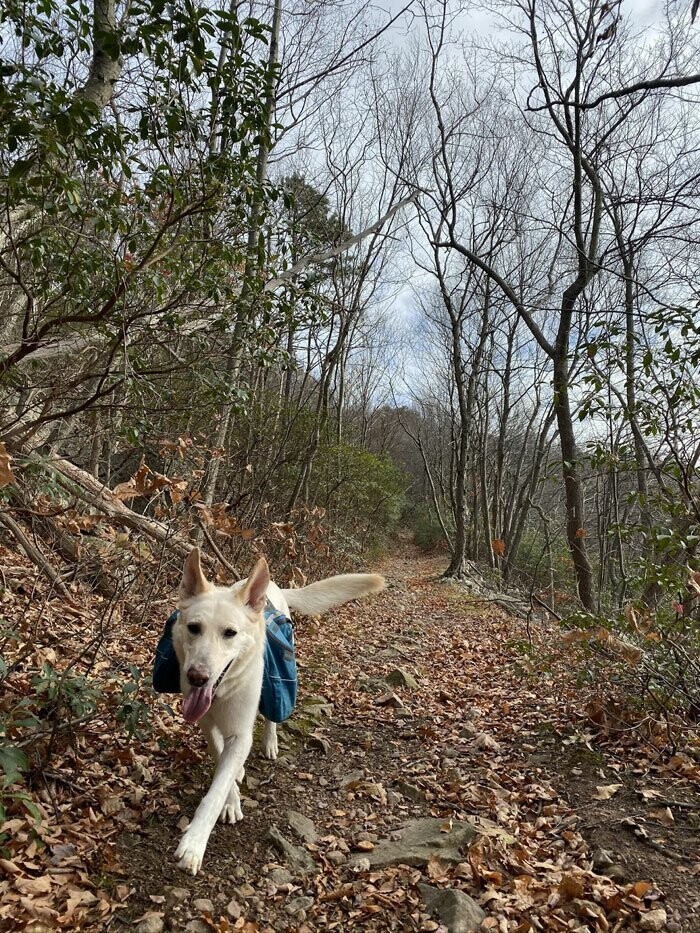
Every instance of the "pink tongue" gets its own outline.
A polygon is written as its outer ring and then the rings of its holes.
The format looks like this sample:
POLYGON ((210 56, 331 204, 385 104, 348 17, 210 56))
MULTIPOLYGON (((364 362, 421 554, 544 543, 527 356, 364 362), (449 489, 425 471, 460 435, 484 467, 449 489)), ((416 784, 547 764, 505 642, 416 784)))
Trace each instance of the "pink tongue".
POLYGON ((205 715, 211 706, 212 700, 212 689, 210 684, 200 688, 193 688, 187 696, 183 699, 182 706, 182 711, 184 719, 189 723, 195 723, 205 715))

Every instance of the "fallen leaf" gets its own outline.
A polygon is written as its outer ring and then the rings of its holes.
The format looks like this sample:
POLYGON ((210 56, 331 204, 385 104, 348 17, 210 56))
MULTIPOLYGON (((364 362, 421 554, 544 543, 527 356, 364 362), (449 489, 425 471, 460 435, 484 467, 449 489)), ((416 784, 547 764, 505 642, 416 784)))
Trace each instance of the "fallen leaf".
POLYGON ((33 896, 44 893, 48 893, 51 889, 51 878, 47 875, 37 878, 17 878, 14 882, 16 889, 23 894, 33 896))
POLYGON ((437 881, 445 879, 448 875, 448 868, 446 864, 438 858, 431 856, 428 861, 426 868, 426 873, 431 880, 437 881))
POLYGON ((100 808, 103 813, 108 816, 113 815, 123 808, 123 802, 117 795, 110 795, 102 800, 100 804, 100 808))
POLYGON ((618 783, 619 784, 602 785, 596 786, 597 793, 593 795, 593 799, 600 800, 607 800, 614 796, 620 789, 624 787, 624 784, 618 783))
POLYGON ((667 826, 672 825, 675 821, 671 809, 667 807, 657 810, 649 811, 648 816, 667 826))
POLYGON ((558 889, 560 896, 563 901, 568 901, 577 898, 583 898, 585 887, 583 881, 579 878, 572 875, 564 875, 561 880, 558 889))
POLYGON ((10 465, 12 460, 12 458, 7 451, 4 443, 0 442, 0 488, 13 483, 16 481, 10 465))

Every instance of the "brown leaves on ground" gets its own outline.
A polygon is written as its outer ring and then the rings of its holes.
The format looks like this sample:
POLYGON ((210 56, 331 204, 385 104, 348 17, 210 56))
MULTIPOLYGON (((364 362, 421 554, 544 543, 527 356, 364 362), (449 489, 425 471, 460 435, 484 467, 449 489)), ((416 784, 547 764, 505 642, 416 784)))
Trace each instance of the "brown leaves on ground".
MULTIPOLYGON (((393 586, 374 600, 345 607, 318 625, 303 621, 297 627, 302 700, 311 693, 333 705, 333 716, 304 734, 302 709, 281 732, 290 742, 287 766, 263 764, 244 796, 252 804, 241 827, 216 829, 197 896, 222 895, 213 914, 203 916, 210 929, 225 931, 439 930, 437 920, 427 915, 417 885, 422 882, 466 892, 488 913, 482 931, 577 930, 633 930, 663 897, 651 877, 632 878, 623 885, 595 872, 580 820, 536 758, 543 733, 593 725, 581 715, 587 703, 571 677, 542 667, 525 674, 516 643, 522 636, 522 623, 471 599, 459 587, 429 581, 434 565, 399 554, 383 569, 393 586), (477 836, 458 864, 445 863, 438 851, 421 866, 397 865, 379 870, 367 867, 372 852, 406 819, 431 816, 442 820, 447 833, 452 823, 471 822, 477 836), (320 839, 306 847, 322 870, 312 878, 274 885, 268 878, 277 856, 261 841, 284 805, 313 816, 320 839), (385 676, 399 665, 416 674, 419 688, 387 690, 385 676), (245 880, 231 873, 242 860, 248 865, 245 880), (365 860, 350 868, 349 853, 365 860), (295 897, 304 905, 291 914, 295 897)), ((146 618, 120 611, 111 616, 87 665, 81 659, 104 606, 92 595, 69 614, 57 603, 22 596, 21 572, 30 575, 25 563, 0 550, 0 561, 14 565, 0 609, 33 640, 27 671, 49 655, 107 686, 94 713, 79 725, 55 733, 50 762, 41 761, 47 747, 38 742, 31 763, 31 795, 42 817, 37 823, 17 797, 9 806, 0 856, 0 928, 13 931, 32 921, 60 929, 103 930, 119 915, 131 923, 150 914, 168 916, 162 877, 185 816, 184 789, 202 785, 201 743, 163 703, 142 686, 127 696, 149 705, 151 730, 130 738, 116 719, 117 691, 130 681, 129 663, 148 673, 157 637, 173 603, 167 598, 149 605, 146 618)), ((604 771, 589 806, 598 807, 621 797, 625 784, 604 771)), ((673 823, 667 803, 649 783, 642 790, 662 831, 673 823)), ((699 768, 680 754, 672 770, 679 780, 697 780, 699 768)), ((555 646, 567 668, 555 630, 537 636, 555 646)), ((28 673, 12 680, 16 691, 31 690, 28 673)), ((650 773, 662 764, 647 759, 643 765, 650 773)), ((47 737, 56 722, 46 710, 47 737)), ((63 708, 61 718, 82 718, 63 708)), ((633 766, 643 761, 637 749, 633 766)))

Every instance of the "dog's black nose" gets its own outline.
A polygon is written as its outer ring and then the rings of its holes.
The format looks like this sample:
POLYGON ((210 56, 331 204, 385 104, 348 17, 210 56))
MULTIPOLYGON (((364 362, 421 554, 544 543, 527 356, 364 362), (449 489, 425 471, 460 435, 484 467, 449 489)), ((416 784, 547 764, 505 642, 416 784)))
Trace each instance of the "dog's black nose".
POLYGON ((195 687, 203 687, 209 679, 209 672, 203 666, 193 665, 187 670, 187 679, 190 684, 195 687))

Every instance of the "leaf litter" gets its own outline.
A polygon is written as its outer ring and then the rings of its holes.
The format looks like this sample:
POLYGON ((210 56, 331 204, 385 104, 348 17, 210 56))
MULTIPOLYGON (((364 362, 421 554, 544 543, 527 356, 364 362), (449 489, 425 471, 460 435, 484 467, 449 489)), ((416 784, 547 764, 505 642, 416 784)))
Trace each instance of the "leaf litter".
MULTIPOLYGON (((665 913, 666 896, 651 874, 618 881, 595 870, 585 822, 600 807, 613 805, 635 773, 643 776, 640 805, 653 808, 626 816, 649 837, 652 824, 665 833, 677 822, 661 778, 690 795, 699 774, 690 759, 640 765, 639 750, 630 745, 597 768, 587 803, 574 809, 560 793, 561 771, 540 762, 541 735, 553 733, 588 749, 593 741, 579 713, 586 701, 571 678, 525 674, 515 644, 522 636, 522 622, 470 598, 462 588, 436 582, 437 563, 407 551, 386 562, 389 590, 371 602, 345 607, 320 623, 301 621, 297 629, 301 675, 301 705, 282 735, 282 759, 268 764, 254 751, 243 788, 245 819, 238 827, 216 827, 199 878, 179 874, 172 858, 179 834, 208 784, 209 770, 202 739, 179 719, 177 705, 138 688, 150 711, 150 732, 130 737, 116 727, 108 705, 55 745, 50 760, 30 772, 34 816, 18 801, 2 826, 0 881, 2 929, 120 929, 125 922, 142 929, 275 931, 284 930, 445 930, 426 910, 417 887, 421 881, 465 892, 487 912, 482 930, 648 930, 665 913), (422 864, 372 868, 370 858, 381 840, 395 838, 407 819, 437 817, 445 834, 455 822, 470 822, 476 835, 458 864, 445 864, 438 850, 422 864), (282 859, 266 835, 275 824, 313 859, 319 871, 304 874, 282 859), (313 819, 317 841, 297 840, 284 815, 291 808, 313 819), (417 677, 417 686, 388 688, 386 677, 399 666, 417 677)), ((76 600, 71 614, 49 599, 37 607, 38 582, 25 600, 17 587, 2 607, 6 616, 22 609, 24 625, 46 633, 34 643, 38 654, 81 644, 84 620, 100 611, 92 595, 76 600)), ((128 662, 147 670, 166 610, 161 599, 144 626, 120 619, 118 637, 107 632, 94 667, 128 676, 128 662)), ((690 880, 699 873, 697 848, 682 867, 690 880)), ((622 826, 638 846, 647 843, 622 826)))

